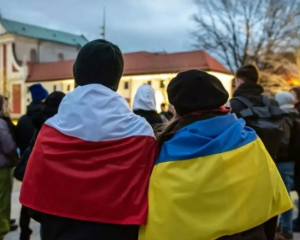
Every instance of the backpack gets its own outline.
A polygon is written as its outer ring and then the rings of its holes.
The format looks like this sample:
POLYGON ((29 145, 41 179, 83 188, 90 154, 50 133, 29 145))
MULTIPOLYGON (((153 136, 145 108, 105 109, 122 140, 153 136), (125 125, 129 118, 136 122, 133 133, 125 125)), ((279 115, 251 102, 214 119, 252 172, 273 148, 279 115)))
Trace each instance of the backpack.
POLYGON ((267 96, 263 96, 263 100, 264 106, 255 106, 247 99, 243 97, 237 97, 233 98, 240 102, 247 107, 247 108, 240 111, 240 116, 246 121, 246 125, 254 129, 264 144, 271 157, 276 160, 278 153, 283 141, 286 141, 287 136, 285 136, 284 126, 286 117, 290 117, 288 113, 277 106, 271 106, 270 100, 267 96))

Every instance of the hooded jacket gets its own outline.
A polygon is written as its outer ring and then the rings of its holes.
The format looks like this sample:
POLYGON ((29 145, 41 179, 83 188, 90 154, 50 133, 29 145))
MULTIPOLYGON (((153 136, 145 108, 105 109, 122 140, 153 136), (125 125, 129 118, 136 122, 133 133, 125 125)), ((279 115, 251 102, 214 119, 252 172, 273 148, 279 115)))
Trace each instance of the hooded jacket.
POLYGON ((163 119, 162 116, 157 113, 156 109, 156 105, 155 94, 154 90, 150 85, 146 84, 140 86, 137 91, 134 99, 133 106, 133 111, 135 114, 140 116, 146 119, 146 120, 153 128, 156 124, 160 124, 166 121, 166 119, 163 119))
POLYGON ((20 118, 16 127, 16 139, 17 145, 20 150, 20 154, 22 155, 30 144, 30 142, 33 136, 34 136, 35 128, 32 122, 32 117, 43 109, 44 105, 42 102, 38 101, 34 101, 30 103, 30 104, 27 108, 27 113, 20 118))

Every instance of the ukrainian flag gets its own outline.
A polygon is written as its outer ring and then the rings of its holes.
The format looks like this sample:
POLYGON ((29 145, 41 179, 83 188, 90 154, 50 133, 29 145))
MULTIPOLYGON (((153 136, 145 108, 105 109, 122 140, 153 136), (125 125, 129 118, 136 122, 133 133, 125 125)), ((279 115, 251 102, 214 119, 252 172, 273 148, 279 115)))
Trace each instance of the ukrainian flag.
POLYGON ((237 120, 235 115, 232 114, 195 122, 179 130, 172 139, 164 143, 159 157, 156 162, 150 181, 149 194, 149 203, 148 224, 140 228, 139 240, 214 240, 220 237, 239 233, 251 229, 292 208, 292 204, 283 182, 273 161, 267 152, 263 144, 252 129, 245 127, 243 119, 237 120))

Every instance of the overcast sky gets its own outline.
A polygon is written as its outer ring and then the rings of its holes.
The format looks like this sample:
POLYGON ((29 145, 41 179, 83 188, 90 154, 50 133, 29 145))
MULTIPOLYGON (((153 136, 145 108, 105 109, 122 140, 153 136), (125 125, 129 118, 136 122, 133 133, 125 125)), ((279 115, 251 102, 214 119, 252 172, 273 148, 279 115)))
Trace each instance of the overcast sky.
POLYGON ((193 0, 50 0, 0 0, 1 16, 5 18, 65 31, 79 34, 83 34, 90 40, 98 38, 101 31, 100 26, 102 25, 103 7, 106 6, 106 38, 120 46, 123 52, 131 52, 145 50, 154 52, 164 51, 171 52, 192 50, 191 43, 190 32, 195 28, 190 16, 198 10, 193 0))

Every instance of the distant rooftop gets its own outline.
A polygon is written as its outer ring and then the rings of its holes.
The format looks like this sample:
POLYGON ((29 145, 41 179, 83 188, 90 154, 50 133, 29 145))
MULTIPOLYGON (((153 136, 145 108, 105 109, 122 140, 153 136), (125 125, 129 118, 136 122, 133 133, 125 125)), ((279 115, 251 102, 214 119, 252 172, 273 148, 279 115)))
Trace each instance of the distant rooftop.
POLYGON ((26 37, 45 40, 53 41, 65 44, 78 46, 79 45, 80 47, 87 43, 89 41, 82 35, 77 35, 60 31, 46 28, 28 24, 15 21, 6 19, 0 18, 0 22, 7 32, 8 33, 14 34, 26 37))
MULTIPOLYGON (((223 65, 204 51, 196 51, 173 53, 159 53, 141 52, 127 53, 123 54, 124 60, 124 69, 123 76, 147 74, 176 73, 192 69, 199 69, 207 71, 213 71, 227 74, 231 73, 223 65)), ((73 65, 75 60, 68 60, 64 61, 60 61, 47 63, 29 63, 29 74, 26 82, 36 82, 60 80, 73 78, 73 65)))

